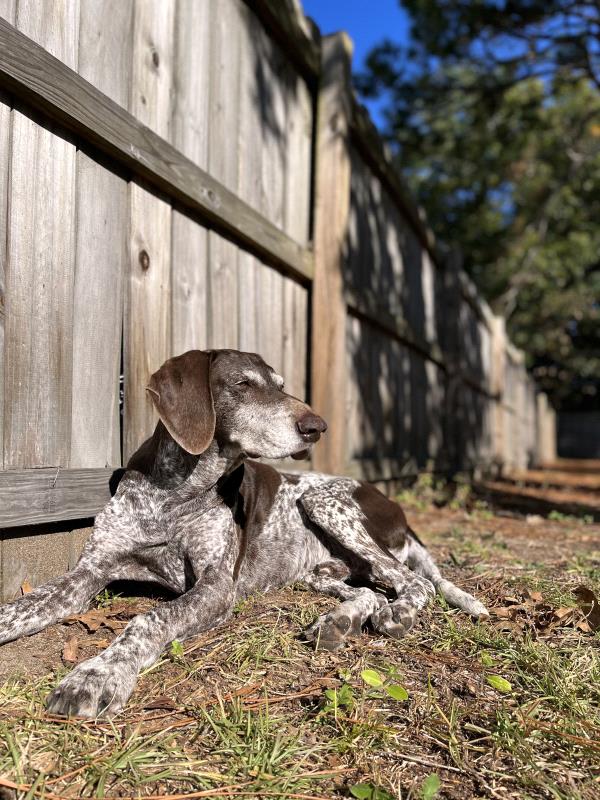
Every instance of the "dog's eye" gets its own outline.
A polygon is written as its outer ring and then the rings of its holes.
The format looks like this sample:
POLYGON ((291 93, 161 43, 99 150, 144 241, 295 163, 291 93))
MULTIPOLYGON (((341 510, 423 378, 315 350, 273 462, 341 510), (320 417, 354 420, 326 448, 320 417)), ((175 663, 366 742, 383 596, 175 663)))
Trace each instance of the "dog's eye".
POLYGON ((249 380, 245 379, 243 380, 238 381, 234 384, 237 386, 249 387, 251 384, 251 382, 249 380))

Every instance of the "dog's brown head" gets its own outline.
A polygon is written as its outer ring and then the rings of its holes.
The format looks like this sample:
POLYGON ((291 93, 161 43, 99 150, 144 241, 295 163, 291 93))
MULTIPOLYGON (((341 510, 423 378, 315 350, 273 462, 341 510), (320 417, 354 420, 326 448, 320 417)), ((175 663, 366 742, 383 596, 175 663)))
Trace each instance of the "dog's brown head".
POLYGON ((168 360, 151 378, 147 388, 163 423, 175 441, 188 452, 196 455, 205 451, 214 439, 233 456, 244 455, 252 457, 281 458, 289 456, 302 458, 327 428, 325 421, 315 414, 308 405, 283 391, 284 381, 259 355, 231 350, 192 351, 168 360))

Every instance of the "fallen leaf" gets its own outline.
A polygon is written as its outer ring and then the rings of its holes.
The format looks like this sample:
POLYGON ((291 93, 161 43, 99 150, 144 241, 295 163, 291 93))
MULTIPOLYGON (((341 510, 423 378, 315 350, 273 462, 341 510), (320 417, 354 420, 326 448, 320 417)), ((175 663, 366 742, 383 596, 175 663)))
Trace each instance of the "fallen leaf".
POLYGON ((28 579, 26 578, 25 578, 21 585, 21 591, 23 595, 27 594, 31 592, 32 592, 33 588, 28 579))
POLYGON ((102 625, 113 632, 119 631, 124 625, 118 621, 110 619, 112 613, 101 609, 93 609, 83 614, 68 618, 66 621, 71 624, 75 622, 79 622, 85 626, 89 632, 95 633, 102 625))
POLYGON ((557 620, 561 620, 568 616, 573 614, 574 609, 570 607, 561 607, 554 610, 554 615, 557 620))
POLYGON ((538 591, 531 591, 527 589, 523 592, 524 597, 529 599, 535 602, 535 603, 539 603, 543 601, 542 594, 538 591))
POLYGON ((73 664, 77 662, 78 658, 79 646, 77 638, 74 636, 70 636, 66 641, 62 653, 62 660, 66 663, 73 664))
POLYGON ((600 603, 593 591, 583 585, 579 585, 573 592, 577 599, 580 607, 583 612, 592 631, 596 631, 600 629, 600 603))
POLYGON ((512 606, 506 606, 504 607, 498 607, 490 609, 490 613, 494 616, 504 619, 514 619, 518 607, 512 606))

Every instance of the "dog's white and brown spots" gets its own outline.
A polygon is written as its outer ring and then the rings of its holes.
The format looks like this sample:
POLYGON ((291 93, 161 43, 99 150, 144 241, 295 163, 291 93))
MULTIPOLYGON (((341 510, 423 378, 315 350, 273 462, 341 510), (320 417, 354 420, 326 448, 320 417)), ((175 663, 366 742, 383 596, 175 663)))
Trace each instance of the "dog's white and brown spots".
POLYGON ((305 403, 283 392, 283 380, 258 355, 229 350, 192 351, 166 362, 151 378, 148 389, 161 418, 153 436, 134 454, 111 502, 96 518, 94 530, 74 570, 0 609, 0 644, 36 632, 59 620, 84 610, 96 593, 114 579, 152 580, 177 593, 179 597, 135 618, 103 653, 75 667, 47 699, 52 713, 90 717, 118 712, 126 704, 141 670, 153 663, 172 640, 190 638, 225 621, 239 598, 304 579, 311 588, 339 597, 341 604, 309 627, 305 637, 318 647, 337 649, 370 619, 376 629, 391 636, 403 637, 436 589, 451 603, 477 617, 488 613, 483 605, 442 577, 430 556, 408 525, 401 509, 366 483, 314 473, 285 474, 249 458, 303 457, 328 427, 305 403), (376 587, 349 585, 349 579, 376 587))

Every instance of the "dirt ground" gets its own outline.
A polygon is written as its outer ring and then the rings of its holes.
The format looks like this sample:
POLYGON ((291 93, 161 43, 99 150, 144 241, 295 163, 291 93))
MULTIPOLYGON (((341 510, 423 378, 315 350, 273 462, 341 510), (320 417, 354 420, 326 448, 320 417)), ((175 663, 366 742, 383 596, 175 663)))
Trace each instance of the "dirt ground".
POLYGON ((488 621, 474 622, 438 601, 423 613, 414 630, 401 642, 383 638, 368 630, 337 654, 314 652, 302 642, 301 630, 336 601, 315 595, 299 585, 240 603, 231 622, 191 642, 176 643, 157 665, 145 671, 125 712, 112 720, 89 722, 49 717, 42 700, 68 668, 104 648, 132 616, 165 599, 157 596, 132 597, 122 586, 98 596, 91 613, 0 649, 0 798, 146 797, 329 798, 550 798, 597 799, 600 795, 600 614, 594 599, 600 595, 600 462, 562 462, 547 469, 525 472, 475 486, 438 484, 426 476, 399 497, 411 524, 429 545, 445 575, 484 601, 492 613, 488 621))

